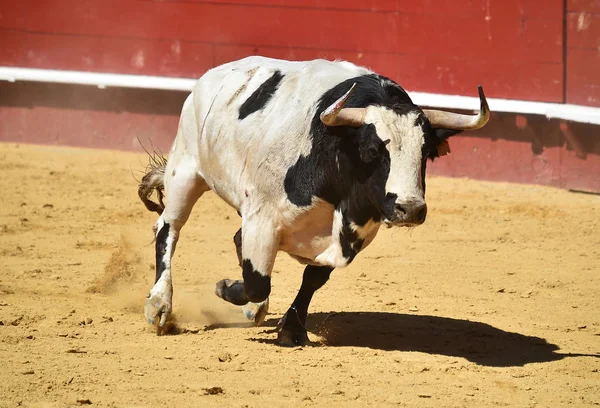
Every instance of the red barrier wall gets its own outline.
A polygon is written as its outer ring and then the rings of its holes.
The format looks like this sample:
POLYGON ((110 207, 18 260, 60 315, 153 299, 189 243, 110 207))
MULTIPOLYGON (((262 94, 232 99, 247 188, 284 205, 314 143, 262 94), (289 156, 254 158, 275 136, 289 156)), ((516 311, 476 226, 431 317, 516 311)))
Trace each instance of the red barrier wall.
POLYGON ((258 54, 287 59, 342 58, 367 66, 398 81, 407 89, 436 93, 474 95, 477 84, 484 83, 489 97, 559 102, 564 102, 563 23, 564 13, 563 0, 345 0, 234 0, 184 0, 150 1, 142 0, 3 0, 0 18, 0 65, 187 77, 198 77, 210 67, 251 54, 258 54))
POLYGON ((600 0, 567 0, 567 28, 566 36, 567 40, 566 61, 567 68, 566 73, 566 101, 570 103, 593 106, 600 106, 600 0))
MULTIPOLYGON (((475 95, 476 85, 483 84, 489 97, 493 97, 600 106, 600 4, 599 0, 350 0, 342 2, 331 0, 161 0, 0 0, 0 66, 10 66, 182 77, 198 77, 214 65, 254 54, 290 59, 343 58, 371 68, 398 81, 408 90, 437 93, 475 95)), ((147 145, 151 143, 167 151, 174 136, 185 93, 126 89, 106 89, 69 85, 0 82, 0 140, 139 150, 137 138, 147 145)), ((453 154, 429 167, 429 173, 497 180, 543 184, 600 192, 600 139, 594 126, 569 124, 566 134, 558 121, 507 114, 495 114, 485 130, 452 139, 453 154)))
MULTIPOLYGON (((188 93, 162 91, 110 88, 106 89, 84 86, 19 82, 10 84, 0 82, 0 94, 9 102, 0 108, 0 140, 141 151, 138 140, 149 149, 156 148, 168 153, 176 131, 180 110, 188 93)), ((561 122, 540 117, 524 117, 519 115, 494 113, 489 124, 482 130, 453 137, 451 141, 452 154, 428 165, 428 174, 536 184, 600 192, 600 141, 596 126, 570 123, 569 131, 576 136, 577 146, 570 145, 560 129, 561 122)))

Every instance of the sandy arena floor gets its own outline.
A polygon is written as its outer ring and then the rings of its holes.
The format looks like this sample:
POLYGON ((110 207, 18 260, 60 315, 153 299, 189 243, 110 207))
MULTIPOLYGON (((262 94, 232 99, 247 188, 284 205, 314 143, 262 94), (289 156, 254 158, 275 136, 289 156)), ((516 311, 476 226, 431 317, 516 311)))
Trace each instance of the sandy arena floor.
POLYGON ((276 407, 289 406, 338 407, 357 406, 480 407, 496 406, 543 407, 600 406, 600 197, 547 188, 440 178, 428 178, 429 220, 414 231, 383 229, 375 241, 349 268, 338 270, 313 300, 309 325, 312 346, 290 349, 274 346, 276 322, 292 301, 301 280, 302 267, 282 253, 275 266, 270 314, 264 327, 250 327, 239 309, 223 302, 212 293, 217 279, 240 277, 232 238, 240 222, 235 212, 210 193, 202 198, 182 234, 174 262, 174 309, 180 334, 159 337, 143 320, 142 310, 145 297, 153 282, 154 256, 151 227, 156 218, 138 201, 135 174, 145 166, 145 155, 63 148, 0 144, 1 197, 0 216, 0 407, 61 407, 91 404, 97 407, 276 407))

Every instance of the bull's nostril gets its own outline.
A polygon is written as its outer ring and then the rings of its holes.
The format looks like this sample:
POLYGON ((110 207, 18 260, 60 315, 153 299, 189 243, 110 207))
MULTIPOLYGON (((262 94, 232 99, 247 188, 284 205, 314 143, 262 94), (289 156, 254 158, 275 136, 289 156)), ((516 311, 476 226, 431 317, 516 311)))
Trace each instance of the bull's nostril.
POLYGON ((403 204, 400 204, 396 203, 395 206, 396 211, 401 212, 406 215, 407 211, 405 209, 402 205, 403 204))
POLYGON ((417 215, 417 218, 420 223, 423 223, 425 220, 427 212, 427 208, 425 205, 424 207, 420 209, 417 215))

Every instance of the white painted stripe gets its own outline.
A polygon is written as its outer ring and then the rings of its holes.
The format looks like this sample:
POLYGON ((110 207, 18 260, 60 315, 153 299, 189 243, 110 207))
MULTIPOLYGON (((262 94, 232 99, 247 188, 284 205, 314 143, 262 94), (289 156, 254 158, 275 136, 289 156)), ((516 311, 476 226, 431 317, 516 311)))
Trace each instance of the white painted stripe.
MULTIPOLYGON (((600 108, 589 107, 577 105, 539 102, 493 98, 488 98, 489 107, 492 112, 503 112, 542 115, 550 119, 560 119, 578 122, 596 124, 600 124, 600 108)), ((414 103, 420 106, 425 106, 435 108, 458 109, 471 110, 475 111, 479 109, 480 102, 478 97, 473 97, 415 92, 409 92, 410 96, 414 103)))
POLYGON ((98 86, 99 88, 114 87, 139 88, 184 91, 190 91, 195 83, 195 79, 153 76, 87 72, 77 71, 36 69, 24 68, 0 67, 0 80, 4 80, 12 82, 19 81, 32 81, 73 84, 88 85, 98 86))
MULTIPOLYGON (((19 81, 32 81, 89 85, 98 86, 99 88, 112 87, 140 88, 183 91, 191 91, 197 79, 152 76, 58 70, 36 69, 12 67, 0 67, 0 79, 12 82, 19 81)), ((491 111, 514 113, 542 115, 550 119, 552 118, 600 125, 600 108, 589 107, 576 105, 492 98, 488 98, 491 111)), ((449 109, 479 110, 479 99, 474 97, 416 92, 409 92, 410 96, 417 105, 425 107, 449 109)))

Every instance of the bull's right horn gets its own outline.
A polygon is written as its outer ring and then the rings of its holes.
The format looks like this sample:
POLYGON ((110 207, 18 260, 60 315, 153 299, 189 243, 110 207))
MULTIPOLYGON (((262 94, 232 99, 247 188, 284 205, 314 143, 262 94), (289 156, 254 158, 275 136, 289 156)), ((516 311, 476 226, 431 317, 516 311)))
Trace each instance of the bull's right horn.
POLYGON ((439 128, 457 130, 474 130, 479 129, 486 125, 490 117, 490 111, 482 86, 478 87, 480 102, 480 112, 476 115, 466 115, 438 110, 432 110, 424 109, 423 111, 433 128, 439 128))
POLYGON ((354 83, 349 91, 331 105, 320 114, 320 120, 327 126, 348 126, 357 128, 363 126, 364 124, 366 113, 366 108, 342 108, 356 87, 356 83, 354 83))

